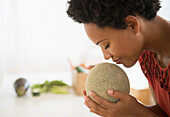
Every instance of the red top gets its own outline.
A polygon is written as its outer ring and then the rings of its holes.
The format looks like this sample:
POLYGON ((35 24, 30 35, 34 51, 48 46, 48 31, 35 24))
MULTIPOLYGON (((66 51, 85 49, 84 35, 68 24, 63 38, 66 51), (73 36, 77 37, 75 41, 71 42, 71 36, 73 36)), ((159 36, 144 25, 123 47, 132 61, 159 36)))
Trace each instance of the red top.
POLYGON ((158 103, 163 110, 170 116, 170 63, 169 66, 165 68, 161 68, 161 67, 158 62, 155 56, 156 54, 153 52, 149 51, 145 51, 140 55, 139 60, 139 62, 141 66, 141 68, 149 82, 155 92, 158 102, 158 103))

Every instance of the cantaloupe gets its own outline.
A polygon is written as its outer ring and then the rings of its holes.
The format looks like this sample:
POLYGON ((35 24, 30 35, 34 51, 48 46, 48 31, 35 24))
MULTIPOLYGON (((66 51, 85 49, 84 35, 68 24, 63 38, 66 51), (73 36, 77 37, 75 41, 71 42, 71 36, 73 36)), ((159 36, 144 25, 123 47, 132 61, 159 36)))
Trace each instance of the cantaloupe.
POLYGON ((87 96, 88 96, 93 100, 91 96, 89 95, 89 91, 91 90, 97 94, 97 95, 110 102, 116 102, 120 100, 115 98, 114 98, 108 94, 108 89, 112 89, 120 91, 128 94, 130 91, 130 86, 128 78, 125 72, 118 66, 114 64, 110 63, 101 63, 92 68, 87 77, 86 82, 86 88, 85 86, 87 96))

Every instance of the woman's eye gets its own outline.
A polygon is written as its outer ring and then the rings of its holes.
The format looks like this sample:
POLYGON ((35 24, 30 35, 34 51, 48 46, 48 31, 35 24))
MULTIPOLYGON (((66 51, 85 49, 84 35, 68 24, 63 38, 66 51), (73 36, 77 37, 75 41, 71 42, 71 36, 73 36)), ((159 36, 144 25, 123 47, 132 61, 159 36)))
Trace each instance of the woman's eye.
POLYGON ((105 48, 105 49, 109 48, 110 44, 109 42, 106 47, 105 48))

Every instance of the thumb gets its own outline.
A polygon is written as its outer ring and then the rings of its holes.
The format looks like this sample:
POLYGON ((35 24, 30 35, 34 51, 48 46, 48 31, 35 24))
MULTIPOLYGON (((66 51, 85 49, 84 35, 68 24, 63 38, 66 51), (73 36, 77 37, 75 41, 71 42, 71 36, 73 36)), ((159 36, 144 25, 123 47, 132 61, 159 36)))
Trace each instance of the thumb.
POLYGON ((118 90, 109 89, 108 92, 108 94, 115 98, 122 100, 126 100, 130 95, 123 92, 117 91, 118 90))

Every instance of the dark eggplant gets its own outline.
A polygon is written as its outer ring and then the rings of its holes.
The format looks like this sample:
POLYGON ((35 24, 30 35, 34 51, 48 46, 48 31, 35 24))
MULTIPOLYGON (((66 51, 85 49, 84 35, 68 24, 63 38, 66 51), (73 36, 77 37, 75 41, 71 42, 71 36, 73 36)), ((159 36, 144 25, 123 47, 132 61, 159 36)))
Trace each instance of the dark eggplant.
POLYGON ((16 92, 17 96, 21 96, 25 95, 25 94, 29 87, 29 84, 27 80, 23 78, 20 78, 16 80, 14 84, 14 88, 16 92))

